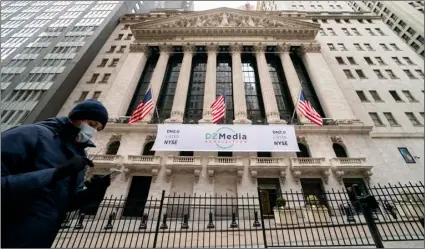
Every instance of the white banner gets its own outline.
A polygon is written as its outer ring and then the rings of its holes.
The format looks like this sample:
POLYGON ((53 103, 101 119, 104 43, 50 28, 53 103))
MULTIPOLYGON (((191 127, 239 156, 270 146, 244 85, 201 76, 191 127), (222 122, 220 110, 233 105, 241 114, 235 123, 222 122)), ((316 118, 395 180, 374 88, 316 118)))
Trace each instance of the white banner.
POLYGON ((204 124, 200 125, 180 124, 158 124, 158 130, 155 142, 152 150, 157 151, 222 151, 245 152, 298 152, 299 150, 294 127, 287 125, 224 125, 204 124))

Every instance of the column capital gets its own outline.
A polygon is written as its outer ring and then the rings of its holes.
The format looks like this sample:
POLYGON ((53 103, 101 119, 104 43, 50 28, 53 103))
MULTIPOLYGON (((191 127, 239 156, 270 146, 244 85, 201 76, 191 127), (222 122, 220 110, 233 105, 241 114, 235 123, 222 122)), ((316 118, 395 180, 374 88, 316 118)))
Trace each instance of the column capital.
POLYGON ((165 44, 161 44, 159 45, 160 53, 172 53, 173 51, 173 46, 169 44, 163 43, 165 44))
POLYGON ((144 44, 139 44, 139 43, 137 44, 130 44, 130 52, 136 53, 141 52, 145 54, 147 56, 149 56, 150 52, 150 47, 148 45, 144 44))
POLYGON ((277 50, 279 53, 288 52, 290 51, 291 45, 286 43, 281 43, 283 44, 278 44, 277 46, 277 50))
POLYGON ((310 53, 320 53, 321 51, 321 45, 317 43, 311 43, 307 44, 302 44, 301 47, 300 52, 301 54, 310 53))
POLYGON ((185 53, 192 53, 196 51, 196 46, 194 44, 188 43, 183 45, 183 49, 185 53))
POLYGON ((214 43, 211 43, 206 45, 206 49, 208 52, 209 53, 216 53, 218 52, 218 48, 219 48, 218 44, 214 43))
POLYGON ((259 53, 264 53, 265 49, 266 51, 266 47, 265 45, 261 43, 258 43, 253 46, 253 50, 256 54, 259 53))
POLYGON ((238 43, 235 43, 230 45, 230 50, 232 54, 237 53, 241 53, 243 51, 243 47, 242 45, 238 43))

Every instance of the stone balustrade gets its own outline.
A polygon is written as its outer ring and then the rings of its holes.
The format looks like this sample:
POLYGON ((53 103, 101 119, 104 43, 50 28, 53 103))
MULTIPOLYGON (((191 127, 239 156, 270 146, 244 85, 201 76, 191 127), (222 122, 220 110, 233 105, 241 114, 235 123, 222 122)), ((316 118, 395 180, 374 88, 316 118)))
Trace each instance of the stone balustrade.
POLYGON ((284 181, 286 177, 286 171, 288 166, 286 165, 285 160, 283 157, 272 157, 268 158, 262 157, 250 157, 249 166, 250 174, 254 181, 258 176, 273 176, 277 175, 284 181))
POLYGON ((294 178, 297 183, 299 183, 301 177, 322 177, 323 181, 327 184, 330 174, 329 170, 331 167, 325 158, 291 158, 291 170, 294 178))
POLYGON ((367 181, 373 173, 371 171, 373 167, 372 165, 368 165, 366 158, 333 158, 329 160, 332 167, 332 171, 333 171, 336 178, 341 184, 344 177, 350 176, 357 177, 364 177, 367 181))
POLYGON ((92 160, 96 166, 97 167, 109 167, 121 165, 123 160, 122 156, 118 155, 88 155, 88 158, 92 160))
POLYGON ((237 177, 239 182, 242 180, 243 174, 244 165, 241 157, 226 157, 210 156, 208 160, 207 169, 210 182, 213 180, 215 173, 222 172, 233 173, 237 173, 237 177))
POLYGON ((124 166, 132 172, 136 172, 148 174, 152 175, 154 181, 155 179, 156 181, 156 176, 157 176, 161 167, 161 164, 162 158, 158 156, 135 155, 128 155, 127 159, 124 163, 124 166))
POLYGON ((166 179, 168 183, 171 179, 173 172, 182 172, 193 173, 195 176, 195 182, 198 182, 199 178, 202 168, 201 161, 201 157, 197 156, 175 156, 169 155, 166 160, 165 164, 166 172, 166 179))

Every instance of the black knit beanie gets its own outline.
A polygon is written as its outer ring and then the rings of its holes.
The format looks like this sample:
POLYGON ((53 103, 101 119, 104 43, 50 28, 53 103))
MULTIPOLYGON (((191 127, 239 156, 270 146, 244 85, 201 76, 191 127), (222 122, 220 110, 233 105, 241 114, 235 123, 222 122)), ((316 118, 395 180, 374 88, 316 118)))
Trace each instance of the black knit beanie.
POLYGON ((97 121, 101 123, 103 127, 102 129, 105 128, 106 124, 108 121, 108 113, 106 109, 102 103, 94 99, 87 99, 76 105, 71 111, 68 116, 71 120, 90 120, 97 121))

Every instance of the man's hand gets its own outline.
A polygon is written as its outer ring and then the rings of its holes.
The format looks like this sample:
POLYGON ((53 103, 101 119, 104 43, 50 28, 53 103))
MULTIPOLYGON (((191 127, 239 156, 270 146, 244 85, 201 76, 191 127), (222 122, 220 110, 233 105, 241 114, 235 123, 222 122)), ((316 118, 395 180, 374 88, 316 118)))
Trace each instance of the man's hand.
POLYGON ((80 171, 84 170, 87 166, 93 167, 94 165, 92 161, 85 157, 81 156, 74 156, 63 165, 60 166, 56 168, 54 174, 53 172, 52 182, 56 182, 57 181, 62 180, 72 175, 77 175, 80 171))

